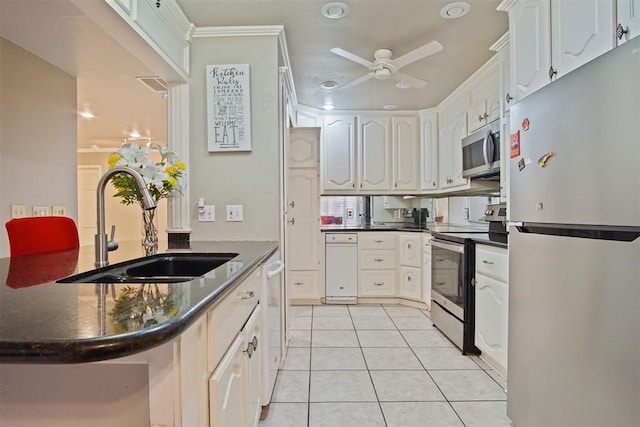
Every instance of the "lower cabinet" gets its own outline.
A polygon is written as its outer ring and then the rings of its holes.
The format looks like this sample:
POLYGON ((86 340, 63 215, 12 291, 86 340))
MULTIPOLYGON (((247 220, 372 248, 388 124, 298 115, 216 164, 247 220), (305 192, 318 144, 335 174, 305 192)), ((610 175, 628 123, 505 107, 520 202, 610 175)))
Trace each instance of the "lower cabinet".
POLYGON ((289 271, 289 291, 291 300, 301 301, 308 300, 318 300, 324 296, 324 292, 320 287, 318 276, 318 271, 289 271))
POLYGON ((358 291, 358 297, 395 297, 397 293, 397 261, 398 241, 397 234, 392 232, 363 232, 358 234, 358 262, 359 266, 358 277, 359 284, 358 291))
POLYGON ((507 250, 483 245, 476 245, 475 300, 476 304, 475 311, 475 343, 490 364, 494 364, 496 369, 506 376, 507 363, 508 311, 508 257, 507 250))
POLYGON ((395 269, 387 270, 368 270, 360 270, 360 283, 359 296, 365 297, 396 297, 396 273, 395 269))
POLYGON ((400 297, 414 300, 421 301, 422 297, 422 286, 421 269, 416 267, 401 266, 400 269, 399 292, 400 297))

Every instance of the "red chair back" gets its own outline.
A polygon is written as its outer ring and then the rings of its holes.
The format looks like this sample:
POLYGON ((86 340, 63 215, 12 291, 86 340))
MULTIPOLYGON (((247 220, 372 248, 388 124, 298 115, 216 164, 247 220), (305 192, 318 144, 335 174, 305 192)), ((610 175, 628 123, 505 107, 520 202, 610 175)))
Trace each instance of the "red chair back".
POLYGON ((17 218, 9 221, 5 224, 8 234, 11 256, 30 255, 51 252, 66 250, 79 247, 79 240, 77 227, 72 218, 60 216, 41 216, 37 217, 17 218))

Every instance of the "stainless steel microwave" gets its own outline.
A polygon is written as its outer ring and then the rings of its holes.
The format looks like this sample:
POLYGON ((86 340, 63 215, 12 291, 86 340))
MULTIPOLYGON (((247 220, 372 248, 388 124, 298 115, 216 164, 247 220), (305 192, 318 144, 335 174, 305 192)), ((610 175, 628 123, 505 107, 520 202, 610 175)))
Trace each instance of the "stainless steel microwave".
POLYGON ((500 172, 500 125, 499 121, 495 121, 462 139, 462 157, 463 171, 462 176, 465 178, 494 177, 498 177, 500 172))

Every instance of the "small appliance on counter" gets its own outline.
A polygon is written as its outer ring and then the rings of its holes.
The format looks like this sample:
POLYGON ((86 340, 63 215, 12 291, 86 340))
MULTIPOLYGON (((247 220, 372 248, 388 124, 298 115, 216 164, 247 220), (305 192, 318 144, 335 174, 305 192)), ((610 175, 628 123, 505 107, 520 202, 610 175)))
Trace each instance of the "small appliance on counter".
POLYGON ((429 217, 429 212, 427 208, 411 208, 403 210, 404 227, 409 228, 426 229, 427 222, 429 217))

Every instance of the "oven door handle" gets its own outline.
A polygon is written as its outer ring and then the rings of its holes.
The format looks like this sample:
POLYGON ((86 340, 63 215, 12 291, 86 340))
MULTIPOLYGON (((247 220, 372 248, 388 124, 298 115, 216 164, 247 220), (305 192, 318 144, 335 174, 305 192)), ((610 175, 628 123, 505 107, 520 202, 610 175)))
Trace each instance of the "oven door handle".
POLYGON ((483 155, 486 166, 491 167, 494 161, 495 154, 494 151, 494 143, 493 136, 490 130, 488 130, 483 141, 483 155))
POLYGON ((442 241, 433 239, 430 244, 434 247, 438 247, 447 250, 453 251, 459 253, 464 253, 464 247, 465 246, 452 243, 446 243, 442 241))

